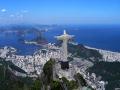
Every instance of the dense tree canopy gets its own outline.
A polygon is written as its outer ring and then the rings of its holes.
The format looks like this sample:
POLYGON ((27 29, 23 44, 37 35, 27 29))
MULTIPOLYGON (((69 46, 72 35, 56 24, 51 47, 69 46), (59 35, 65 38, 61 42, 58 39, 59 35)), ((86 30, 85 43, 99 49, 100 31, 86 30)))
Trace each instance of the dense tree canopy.
POLYGON ((46 84, 48 84, 52 81, 53 77, 53 69, 54 61, 55 60, 51 59, 47 62, 46 63, 43 68, 43 71, 45 76, 46 82, 47 80, 46 84))
POLYGON ((120 88, 120 70, 119 66, 120 68, 120 63, 118 62, 105 62, 103 61, 99 62, 95 63, 95 65, 87 70, 92 73, 96 73, 98 77, 99 76, 102 76, 102 78, 104 81, 108 81, 108 83, 106 87, 106 90, 112 90, 117 87, 118 88, 120 88))
POLYGON ((93 58, 98 59, 102 59, 102 55, 96 50, 90 49, 85 48, 83 45, 79 44, 78 45, 68 44, 68 48, 69 52, 70 52, 74 55, 73 56, 84 58, 86 59, 93 58))

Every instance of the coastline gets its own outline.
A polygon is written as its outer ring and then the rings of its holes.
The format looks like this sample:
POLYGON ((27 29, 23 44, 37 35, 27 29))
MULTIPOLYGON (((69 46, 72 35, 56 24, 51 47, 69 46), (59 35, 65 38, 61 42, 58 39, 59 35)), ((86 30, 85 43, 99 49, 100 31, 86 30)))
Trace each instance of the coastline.
POLYGON ((120 53, 119 52, 115 52, 107 50, 99 49, 87 46, 84 46, 89 49, 93 49, 99 51, 99 52, 103 57, 103 61, 110 62, 120 62, 120 53))

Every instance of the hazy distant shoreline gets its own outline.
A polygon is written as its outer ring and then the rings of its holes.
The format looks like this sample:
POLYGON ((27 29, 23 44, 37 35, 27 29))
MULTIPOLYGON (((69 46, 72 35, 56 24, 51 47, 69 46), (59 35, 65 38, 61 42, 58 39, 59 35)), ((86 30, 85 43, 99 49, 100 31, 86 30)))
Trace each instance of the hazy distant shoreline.
POLYGON ((19 25, 21 26, 13 25, 14 26, 10 25, 12 26, 1 27, 0 30, 3 33, 0 33, 0 47, 8 46, 12 46, 16 48, 21 52, 19 53, 26 54, 31 54, 28 52, 32 52, 32 53, 36 50, 40 48, 41 47, 37 45, 21 43, 24 39, 28 41, 35 40, 33 39, 37 36, 36 35, 28 31, 33 31, 35 30, 39 31, 39 29, 42 30, 48 29, 48 31, 43 33, 42 34, 49 43, 56 43, 54 36, 59 35, 63 32, 64 28, 70 34, 76 35, 75 36, 75 42, 77 42, 84 45, 101 49, 116 52, 120 52, 120 26, 116 25, 110 26, 112 25, 101 25, 93 26, 95 25, 90 26, 90 24, 88 27, 84 25, 83 26, 79 25, 51 25, 53 26, 47 25, 37 25, 38 28, 36 29, 36 27, 31 25, 25 26, 27 25, 19 25), (26 35, 22 34, 25 32, 26 33, 28 32, 28 34, 26 35), (13 33, 11 33, 11 30, 13 30, 13 33), (10 32, 7 32, 8 31, 10 32), (7 33, 4 33, 5 32, 7 33), (18 32, 20 33, 17 33, 18 32))

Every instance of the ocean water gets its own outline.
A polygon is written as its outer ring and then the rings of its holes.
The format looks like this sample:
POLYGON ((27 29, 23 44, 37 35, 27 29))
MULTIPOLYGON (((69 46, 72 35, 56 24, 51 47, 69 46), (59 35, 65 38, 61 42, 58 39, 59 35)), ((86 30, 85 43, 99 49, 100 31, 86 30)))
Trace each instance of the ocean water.
POLYGON ((118 25, 96 25, 86 26, 82 25, 84 26, 79 26, 75 27, 75 26, 68 27, 66 28, 66 27, 59 29, 49 30, 45 35, 49 41, 50 42, 56 42, 55 38, 54 37, 54 36, 59 35, 63 33, 63 29, 67 29, 66 30, 68 34, 75 35, 74 40, 74 41, 79 43, 81 44, 88 45, 88 46, 97 48, 107 50, 118 52, 120 52, 120 26, 118 25))
POLYGON ((29 34, 27 35, 23 38, 24 37, 20 35, 15 33, 0 33, 0 47, 9 46, 11 46, 17 49, 17 53, 15 54, 26 55, 31 55, 37 50, 41 48, 40 46, 34 45, 24 44, 23 42, 24 38, 26 40, 30 40, 34 38, 34 33, 33 35, 29 34))
MULTIPOLYGON (((42 36, 49 42, 55 43, 58 41, 53 37, 55 36, 63 34, 63 30, 66 29, 67 33, 75 36, 74 39, 75 42, 92 47, 99 48, 99 49, 103 49, 118 52, 120 52, 120 26, 118 25, 86 25, 80 25, 76 26, 60 26, 54 27, 54 26, 46 32, 44 32, 42 36)), ((29 34, 23 37, 23 36, 13 33, 0 33, 0 47, 8 46, 12 46, 16 48, 17 48, 18 51, 17 54, 26 55, 30 55, 34 53, 37 50, 41 48, 41 46, 32 45, 24 44, 25 43, 21 42, 23 40, 21 39, 29 40, 35 38, 35 35, 33 34, 29 34)))

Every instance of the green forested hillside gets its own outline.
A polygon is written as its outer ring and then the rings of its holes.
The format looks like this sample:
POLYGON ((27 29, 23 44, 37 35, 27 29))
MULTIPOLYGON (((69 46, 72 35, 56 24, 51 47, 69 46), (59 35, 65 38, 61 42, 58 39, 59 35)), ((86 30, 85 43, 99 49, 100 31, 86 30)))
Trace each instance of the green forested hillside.
POLYGON ((102 62, 104 61, 95 63, 95 65, 93 67, 89 68, 88 72, 89 71, 92 73, 93 72, 97 74, 97 76, 102 76, 102 78, 104 81, 108 81, 108 83, 106 87, 106 90, 114 90, 114 88, 120 88, 120 70, 119 66, 120 68, 120 63, 118 62, 102 62))
POLYGON ((0 90, 32 90, 33 85, 31 85, 35 82, 30 78, 26 77, 27 78, 19 77, 15 76, 8 68, 8 65, 13 67, 11 68, 14 70, 22 71, 21 70, 21 69, 15 66, 11 63, 10 62, 6 62, 4 59, 0 58, 0 90))
POLYGON ((102 55, 96 50, 85 48, 84 45, 80 44, 76 45, 70 44, 68 44, 68 51, 73 54, 73 56, 79 57, 87 59, 93 58, 98 60, 101 59, 102 59, 102 55))

